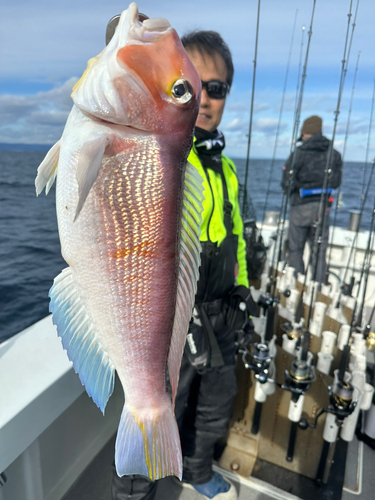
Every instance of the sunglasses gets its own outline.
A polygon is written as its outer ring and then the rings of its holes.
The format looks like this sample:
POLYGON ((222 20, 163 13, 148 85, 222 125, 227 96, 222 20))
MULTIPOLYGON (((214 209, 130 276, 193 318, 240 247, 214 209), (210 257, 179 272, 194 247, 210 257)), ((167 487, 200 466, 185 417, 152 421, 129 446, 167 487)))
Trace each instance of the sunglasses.
POLYGON ((216 80, 212 80, 207 82, 203 81, 202 82, 202 89, 205 88, 209 97, 213 99, 224 99, 229 91, 229 85, 226 83, 216 80))

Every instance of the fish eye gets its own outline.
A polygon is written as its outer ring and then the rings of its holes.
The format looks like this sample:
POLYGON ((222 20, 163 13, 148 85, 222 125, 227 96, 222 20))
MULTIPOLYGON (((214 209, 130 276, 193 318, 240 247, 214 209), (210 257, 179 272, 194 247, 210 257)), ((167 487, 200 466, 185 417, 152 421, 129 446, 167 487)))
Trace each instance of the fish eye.
POLYGON ((187 80, 183 79, 178 79, 173 85, 171 90, 172 96, 177 103, 185 104, 189 103, 192 99, 193 95, 193 90, 191 84, 187 80))

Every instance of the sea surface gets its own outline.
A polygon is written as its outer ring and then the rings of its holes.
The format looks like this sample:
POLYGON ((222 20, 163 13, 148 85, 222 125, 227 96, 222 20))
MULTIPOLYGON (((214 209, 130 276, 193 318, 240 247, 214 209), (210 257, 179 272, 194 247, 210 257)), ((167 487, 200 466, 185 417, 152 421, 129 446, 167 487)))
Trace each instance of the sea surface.
MULTIPOLYGON (((37 168, 45 156, 46 152, 20 152, 0 151, 0 342, 16 334, 49 314, 48 307, 49 302, 48 291, 55 277, 66 265, 61 256, 57 227, 55 205, 55 186, 46 197, 43 192, 37 199, 34 184, 37 168)), ((350 210, 359 210, 362 187, 363 163, 345 163, 342 190, 344 206, 338 212, 337 225, 347 228, 350 210)), ((267 190, 271 161, 253 159, 249 163, 248 189, 258 220, 262 219, 267 190)), ((267 210, 279 211, 281 200, 280 180, 283 161, 279 160, 275 162, 270 184, 267 210)), ((374 189, 370 190, 361 229, 368 229, 373 205, 374 189)), ((245 160, 235 160, 240 181, 244 183, 245 171, 245 160)))

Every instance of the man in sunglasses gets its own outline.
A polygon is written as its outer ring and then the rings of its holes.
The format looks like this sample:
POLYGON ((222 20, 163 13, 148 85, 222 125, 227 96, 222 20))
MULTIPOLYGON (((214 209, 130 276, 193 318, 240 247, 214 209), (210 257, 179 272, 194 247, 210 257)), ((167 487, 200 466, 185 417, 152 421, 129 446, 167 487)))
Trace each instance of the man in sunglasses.
MULTIPOLYGON (((202 94, 193 147, 188 159, 199 171, 203 179, 204 192, 202 232, 201 238, 202 248, 200 273, 193 317, 191 321, 180 372, 180 377, 175 409, 176 418, 179 426, 183 456, 183 480, 180 484, 195 491, 204 499, 225 500, 237 500, 237 494, 234 486, 220 474, 212 470, 215 443, 226 434, 232 411, 233 402, 237 389, 235 371, 235 353, 239 344, 244 345, 251 339, 252 324, 249 318, 253 305, 248 285, 245 244, 243 237, 243 226, 238 203, 238 183, 235 166, 222 152, 225 145, 224 136, 217 129, 221 121, 227 95, 231 86, 234 72, 230 50, 219 34, 212 31, 197 31, 185 35, 181 40, 202 81, 202 94)), ((156 492, 156 484, 140 477, 118 477, 114 470, 112 490, 113 500, 154 500, 156 492)))

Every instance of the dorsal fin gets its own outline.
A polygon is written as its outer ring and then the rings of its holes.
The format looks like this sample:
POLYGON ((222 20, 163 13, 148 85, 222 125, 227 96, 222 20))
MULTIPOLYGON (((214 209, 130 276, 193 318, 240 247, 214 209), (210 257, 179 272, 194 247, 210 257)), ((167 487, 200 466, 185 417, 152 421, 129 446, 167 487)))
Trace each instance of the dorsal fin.
POLYGON ((189 322, 191 318, 197 286, 197 281, 199 276, 199 272, 201 245, 200 246, 202 204, 203 198, 203 180, 197 169, 188 162, 185 173, 185 187, 183 197, 183 206, 181 240, 179 274, 177 294, 176 311, 173 328, 170 350, 168 360, 168 368, 172 392, 172 399, 174 404, 177 388, 182 355, 186 339, 189 322))

